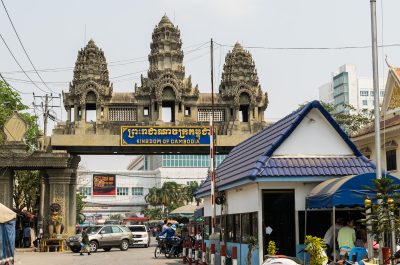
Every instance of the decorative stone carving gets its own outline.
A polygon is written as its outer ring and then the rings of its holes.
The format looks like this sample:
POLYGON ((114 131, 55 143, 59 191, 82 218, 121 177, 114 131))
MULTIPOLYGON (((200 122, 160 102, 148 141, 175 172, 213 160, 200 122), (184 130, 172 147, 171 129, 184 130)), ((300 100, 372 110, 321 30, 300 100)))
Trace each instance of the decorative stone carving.
POLYGON ((225 62, 221 79, 221 83, 219 89, 221 96, 227 100, 233 100, 235 107, 239 107, 239 101, 241 93, 247 93, 251 100, 250 104, 252 107, 257 106, 265 109, 268 104, 268 99, 267 94, 263 95, 260 85, 254 62, 250 53, 244 49, 239 43, 236 43, 232 51, 227 54, 225 58, 225 62))
POLYGON ((180 38, 180 32, 177 26, 176 28, 165 14, 159 23, 155 28, 152 35, 151 51, 149 57, 150 68, 149 69, 147 78, 141 77, 141 86, 137 87, 136 94, 137 96, 142 97, 146 96, 154 99, 158 102, 162 102, 162 93, 165 87, 170 87, 174 90, 177 102, 180 102, 182 97, 198 97, 198 88, 192 88, 191 77, 185 79, 185 69, 183 65, 183 59, 182 42, 180 38))
POLYGON ((106 59, 102 50, 98 48, 92 39, 88 42, 87 46, 79 51, 74 70, 73 82, 70 85, 69 93, 64 95, 64 104, 71 107, 77 98, 79 105, 85 105, 86 97, 89 92, 94 92, 96 96, 97 104, 103 104, 103 102, 108 100, 112 97, 113 87, 109 80, 109 72, 108 72, 106 59))
POLYGON ((396 85, 393 89, 393 90, 390 101, 389 102, 388 110, 390 110, 400 108, 400 87, 399 87, 396 85))
POLYGON ((12 115, 4 125, 4 130, 3 128, 6 137, 6 141, 11 142, 22 142, 26 133, 27 129, 27 124, 17 112, 14 112, 12 115))

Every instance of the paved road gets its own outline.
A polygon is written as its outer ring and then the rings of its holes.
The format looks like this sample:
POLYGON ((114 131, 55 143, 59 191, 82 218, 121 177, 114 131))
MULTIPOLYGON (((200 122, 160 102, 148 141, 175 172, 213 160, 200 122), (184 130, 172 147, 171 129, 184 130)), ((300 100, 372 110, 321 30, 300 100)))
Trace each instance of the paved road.
POLYGON ((131 248, 127 251, 121 251, 118 249, 114 248, 109 252, 105 252, 101 250, 89 256, 86 254, 83 256, 71 252, 57 253, 52 252, 50 253, 26 252, 16 252, 15 261, 15 265, 84 265, 126 265, 130 264, 135 265, 175 265, 182 264, 181 260, 175 259, 167 259, 163 256, 158 259, 154 259, 154 252, 155 244, 153 244, 148 248, 131 248))

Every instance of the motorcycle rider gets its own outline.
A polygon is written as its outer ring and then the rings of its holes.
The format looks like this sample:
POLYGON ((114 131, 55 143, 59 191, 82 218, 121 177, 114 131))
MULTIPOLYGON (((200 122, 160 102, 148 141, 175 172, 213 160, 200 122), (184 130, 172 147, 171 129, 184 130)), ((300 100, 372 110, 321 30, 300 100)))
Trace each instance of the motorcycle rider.
POLYGON ((175 224, 171 226, 170 226, 158 235, 161 236, 165 235, 164 234, 166 235, 165 238, 166 243, 170 242, 173 236, 174 238, 176 230, 176 226, 175 224))

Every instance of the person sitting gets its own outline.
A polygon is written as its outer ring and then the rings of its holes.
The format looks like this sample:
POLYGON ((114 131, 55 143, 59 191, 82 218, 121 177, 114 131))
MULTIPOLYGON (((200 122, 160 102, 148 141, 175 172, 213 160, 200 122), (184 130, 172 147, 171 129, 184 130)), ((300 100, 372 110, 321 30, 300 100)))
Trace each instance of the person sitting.
POLYGON ((173 225, 171 226, 163 231, 163 232, 160 233, 159 236, 163 236, 165 233, 165 242, 166 244, 170 244, 172 240, 172 239, 175 235, 176 229, 176 225, 173 225))
POLYGON ((355 246, 354 244, 356 240, 356 236, 355 231, 353 227, 353 220, 349 219, 346 223, 346 226, 343 227, 339 230, 337 239, 340 252, 340 255, 341 259, 346 259, 348 256, 351 249, 355 246))
POLYGON ((335 225, 332 225, 326 232, 323 239, 325 244, 326 244, 327 249, 326 250, 328 256, 331 256, 333 252, 334 239, 335 240, 336 240, 338 235, 339 230, 342 228, 345 222, 346 221, 342 218, 337 218, 336 221, 335 225), (334 228, 335 230, 335 239, 334 236, 334 228))

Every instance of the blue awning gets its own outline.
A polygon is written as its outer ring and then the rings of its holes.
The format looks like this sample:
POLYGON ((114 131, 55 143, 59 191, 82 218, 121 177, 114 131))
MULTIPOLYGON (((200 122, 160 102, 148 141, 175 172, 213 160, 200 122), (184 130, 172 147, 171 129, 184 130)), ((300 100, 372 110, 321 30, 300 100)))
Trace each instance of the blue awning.
MULTIPOLYGON (((376 178, 375 172, 362 174, 331 179, 323 182, 318 185, 310 192, 306 198, 306 209, 320 209, 338 207, 348 207, 363 206, 365 198, 368 197, 373 198, 377 194, 369 190, 364 187, 374 187, 373 182, 376 178)), ((385 175, 384 177, 394 180, 394 184, 400 185, 400 179, 391 175, 385 175)))

